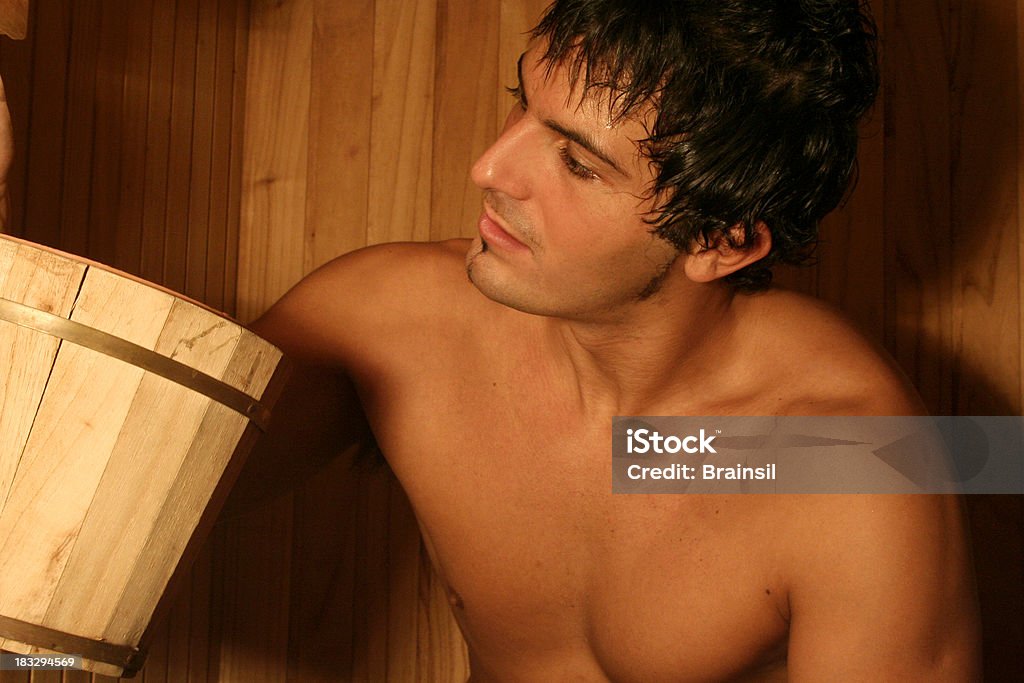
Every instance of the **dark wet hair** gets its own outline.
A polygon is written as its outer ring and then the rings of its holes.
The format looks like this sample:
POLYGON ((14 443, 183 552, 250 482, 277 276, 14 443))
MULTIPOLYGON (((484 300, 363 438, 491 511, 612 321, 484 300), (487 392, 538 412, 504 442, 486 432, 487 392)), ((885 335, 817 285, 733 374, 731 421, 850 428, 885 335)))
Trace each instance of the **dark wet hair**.
POLYGON ((582 78, 585 88, 610 89, 614 117, 628 116, 653 103, 657 115, 640 147, 653 163, 656 177, 652 191, 661 200, 649 219, 656 234, 683 250, 703 249, 723 238, 734 249, 752 245, 756 224, 763 221, 773 235, 770 255, 726 277, 737 288, 753 291, 769 285, 773 263, 807 263, 818 241, 818 222, 841 201, 856 171, 857 121, 873 103, 878 86, 875 27, 865 7, 853 0, 556 0, 532 33, 549 41, 544 58, 549 67, 567 63, 574 82, 582 78))

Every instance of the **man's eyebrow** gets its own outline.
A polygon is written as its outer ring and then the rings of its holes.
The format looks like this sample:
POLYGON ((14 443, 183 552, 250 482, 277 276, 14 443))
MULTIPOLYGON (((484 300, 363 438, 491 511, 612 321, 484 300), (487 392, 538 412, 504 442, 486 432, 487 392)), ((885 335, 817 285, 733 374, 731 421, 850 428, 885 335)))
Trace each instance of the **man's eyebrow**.
MULTIPOLYGON (((545 126, 558 133, 586 150, 624 176, 628 176, 622 168, 611 159, 609 155, 602 151, 596 142, 582 133, 568 128, 552 119, 545 119, 543 122, 545 126)), ((526 52, 520 55, 517 62, 518 96, 524 108, 528 108, 528 102, 522 76, 522 65, 526 52)))
POLYGON ((544 125, 583 148, 618 172, 623 175, 627 175, 611 157, 601 150, 597 143, 582 133, 565 127, 556 121, 549 119, 544 119, 544 125))

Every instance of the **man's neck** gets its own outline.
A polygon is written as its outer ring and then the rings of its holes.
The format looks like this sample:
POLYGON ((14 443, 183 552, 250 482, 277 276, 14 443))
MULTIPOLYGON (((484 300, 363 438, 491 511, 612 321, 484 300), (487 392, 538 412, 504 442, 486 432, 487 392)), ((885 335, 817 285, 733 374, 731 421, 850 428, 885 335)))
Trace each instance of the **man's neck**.
POLYGON ((727 285, 705 285, 672 291, 666 288, 647 300, 632 304, 628 310, 596 321, 551 319, 552 329, 564 352, 566 366, 577 383, 581 408, 589 414, 608 415, 646 414, 667 405, 700 404, 699 398, 714 393, 714 383, 720 384, 739 346, 734 331, 737 325, 736 296, 727 285))

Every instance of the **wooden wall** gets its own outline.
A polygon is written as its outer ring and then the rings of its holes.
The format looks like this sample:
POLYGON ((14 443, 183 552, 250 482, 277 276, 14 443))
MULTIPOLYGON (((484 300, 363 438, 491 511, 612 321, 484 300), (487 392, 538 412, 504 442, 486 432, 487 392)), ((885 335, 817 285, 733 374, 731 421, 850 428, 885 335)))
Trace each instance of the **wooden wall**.
MULTIPOLYGON (((251 319, 307 272, 335 255, 373 242, 471 235, 480 200, 466 170, 497 132, 509 102, 500 89, 512 82, 522 39, 546 0, 33 0, 27 41, 0 41, 0 63, 14 116, 18 153, 12 177, 12 233, 97 258, 251 319)), ((885 90, 865 133, 860 184, 849 205, 827 223, 820 267, 780 278, 838 304, 885 344, 920 388, 932 412, 943 414, 1021 414, 1024 303, 1022 222, 1024 127, 1024 19, 1014 4, 992 0, 918 2, 874 1, 884 40, 885 90)), ((401 492, 386 470, 343 471, 340 465, 297 492, 218 528, 157 640, 142 676, 143 681, 450 681, 466 677, 465 652, 419 542, 416 525, 401 492)), ((1022 679, 1024 556, 1020 497, 971 497, 991 680, 1022 679)), ((32 681, 87 681, 87 674, 39 674, 32 681)), ((29 676, 0 671, 0 683, 28 683, 29 676)))

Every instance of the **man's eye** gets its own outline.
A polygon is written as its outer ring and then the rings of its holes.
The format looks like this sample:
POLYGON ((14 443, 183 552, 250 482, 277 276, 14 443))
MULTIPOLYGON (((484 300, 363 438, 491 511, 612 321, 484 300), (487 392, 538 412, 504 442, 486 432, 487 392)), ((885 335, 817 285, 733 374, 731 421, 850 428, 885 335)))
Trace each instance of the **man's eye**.
POLYGON ((559 153, 566 167, 574 175, 585 180, 592 180, 597 179, 598 175, 569 154, 568 145, 563 145, 559 147, 559 153))

